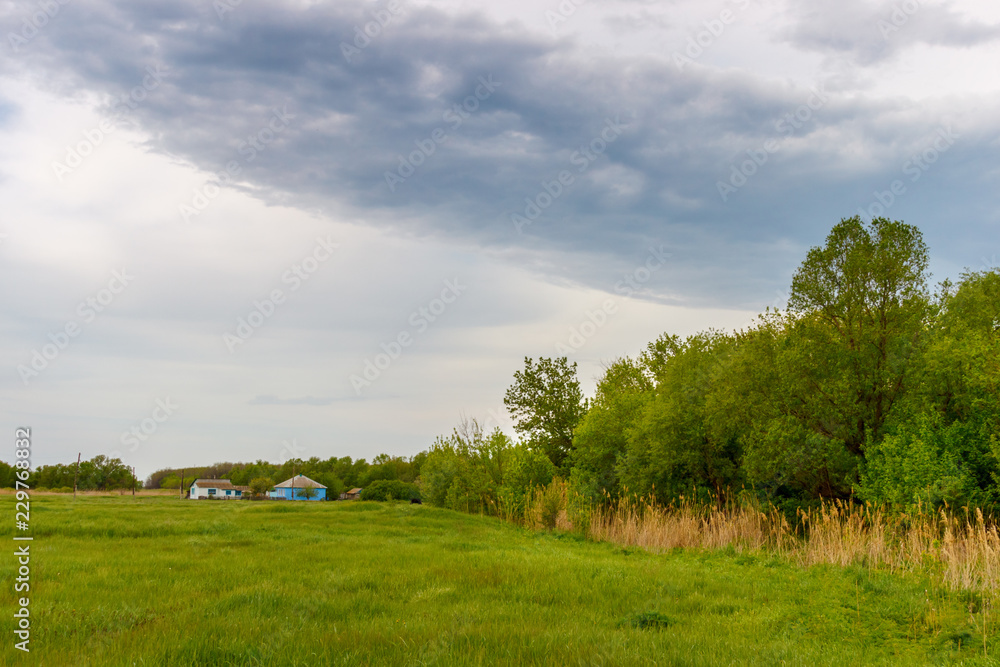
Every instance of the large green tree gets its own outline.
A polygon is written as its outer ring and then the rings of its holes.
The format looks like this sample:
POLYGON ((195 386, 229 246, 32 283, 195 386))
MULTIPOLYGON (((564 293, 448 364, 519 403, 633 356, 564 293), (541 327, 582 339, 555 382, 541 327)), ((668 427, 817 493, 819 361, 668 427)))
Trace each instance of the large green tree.
POLYGON ((928 252, 919 229, 899 221, 877 218, 866 224, 858 217, 843 220, 831 230, 824 246, 812 248, 794 276, 788 307, 797 320, 791 334, 799 340, 789 351, 795 358, 800 397, 796 417, 804 426, 823 437, 838 440, 854 455, 862 456, 866 438, 881 439, 893 408, 906 390, 912 368, 910 364, 931 311, 928 287, 928 252))
POLYGON ((556 467, 563 467, 573 446, 573 433, 587 409, 577 376, 576 362, 570 364, 565 356, 555 359, 540 357, 537 362, 525 356, 525 368, 514 373, 514 382, 506 391, 504 402, 514 422, 516 431, 525 438, 529 445, 545 453, 556 467))

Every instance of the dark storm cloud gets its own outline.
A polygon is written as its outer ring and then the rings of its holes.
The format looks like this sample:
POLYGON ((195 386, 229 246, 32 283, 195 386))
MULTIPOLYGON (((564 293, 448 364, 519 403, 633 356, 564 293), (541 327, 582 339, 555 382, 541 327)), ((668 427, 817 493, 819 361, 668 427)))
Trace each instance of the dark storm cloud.
MULTIPOLYGON (((73 0, 6 65, 41 72, 53 88, 68 93, 93 89, 118 99, 140 85, 150 66, 163 69, 163 83, 128 110, 150 137, 148 148, 179 157, 222 176, 222 180, 269 201, 344 212, 373 224, 480 244, 551 275, 605 289, 644 260, 650 247, 666 246, 673 258, 649 285, 649 298, 688 303, 751 305, 786 281, 787 268, 841 216, 851 215, 896 177, 908 155, 940 127, 945 110, 898 101, 878 102, 812 89, 768 82, 741 71, 723 71, 651 58, 611 56, 474 13, 452 14, 403 4, 346 2, 292 9, 243 2, 220 15, 210 2, 100 2, 73 0), (377 36, 362 36, 381 17, 377 36)), ((964 23, 944 10, 924 6, 884 40, 876 22, 882 18, 849 3, 839 15, 832 4, 797 11, 786 38, 799 48, 845 58, 862 67, 917 41, 948 45, 992 39, 993 29, 964 23)), ((995 125, 982 130, 987 142, 953 147, 946 159, 986 162, 996 157, 995 125)), ((954 184, 949 194, 961 208, 982 200, 988 184, 974 180, 954 184)), ((918 185, 939 194, 944 170, 934 170, 918 185)), ((194 207, 198 193, 189 193, 177 203, 194 207)), ((908 197, 888 214, 908 213, 908 197)))

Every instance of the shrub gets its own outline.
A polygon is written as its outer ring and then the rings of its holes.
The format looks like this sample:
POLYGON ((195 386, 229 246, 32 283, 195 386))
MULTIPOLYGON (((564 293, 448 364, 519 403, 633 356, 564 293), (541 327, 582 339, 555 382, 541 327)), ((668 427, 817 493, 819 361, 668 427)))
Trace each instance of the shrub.
POLYGON ((396 500, 409 500, 415 498, 420 498, 420 492, 414 484, 406 483, 399 480, 377 480, 372 482, 364 488, 361 494, 361 500, 381 501, 396 500))

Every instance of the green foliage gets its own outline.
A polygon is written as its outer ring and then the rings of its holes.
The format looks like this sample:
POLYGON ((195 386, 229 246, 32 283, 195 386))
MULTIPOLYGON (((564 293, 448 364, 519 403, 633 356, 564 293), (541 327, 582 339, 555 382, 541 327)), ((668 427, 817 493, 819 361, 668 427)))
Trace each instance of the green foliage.
POLYGON ((264 477, 258 477, 249 481, 249 490, 254 497, 263 497, 273 488, 274 483, 270 478, 264 477))
POLYGON ((976 477, 976 464, 989 455, 989 436, 972 431, 969 424, 955 421, 946 426, 937 412, 919 413, 913 422, 901 426, 897 433, 885 436, 882 440, 871 442, 866 449, 866 463, 861 476, 859 495, 861 499, 903 507, 919 504, 930 507, 972 505, 981 505, 989 501, 989 490, 981 488, 976 477))
POLYGON ((509 448, 505 455, 506 464, 501 484, 496 492, 497 498, 498 512, 509 517, 522 516, 531 493, 537 487, 550 485, 558 470, 545 454, 521 444, 509 448))
POLYGON ((398 480, 377 480, 362 489, 361 500, 382 501, 420 499, 420 493, 415 484, 405 482, 398 480))
POLYGON ((612 498, 617 498, 622 490, 619 473, 625 461, 630 434, 644 415, 648 405, 652 400, 654 386, 648 364, 625 358, 612 363, 598 383, 595 396, 574 432, 572 457, 571 486, 579 494, 594 502, 603 501, 605 492, 612 498))
POLYGON ((476 420, 466 420, 447 438, 439 437, 428 453, 421 469, 420 486, 424 498, 434 505, 472 512, 488 512, 495 503, 497 489, 502 483, 504 470, 511 446, 509 439, 497 428, 488 436, 476 420))
POLYGON ((341 479, 331 472, 321 472, 315 474, 313 478, 320 484, 326 487, 326 499, 333 500, 338 498, 340 494, 345 492, 348 488, 341 479))
POLYGON ((840 442, 852 454, 863 456, 862 448, 867 437, 881 438, 894 406, 906 390, 912 373, 910 361, 920 344, 925 325, 931 311, 927 283, 928 252, 917 227, 878 217, 866 226, 858 217, 843 220, 831 230, 825 246, 812 248, 793 278, 788 310, 797 316, 790 333, 795 342, 786 350, 792 357, 798 394, 805 399, 796 418, 812 431, 840 442))
MULTIPOLYGON (((131 489, 135 483, 136 488, 143 488, 143 483, 133 479, 132 470, 119 459, 99 455, 89 460, 80 461, 78 488, 82 490, 98 490, 131 489)), ((77 469, 76 461, 72 463, 42 466, 33 471, 28 480, 29 485, 34 488, 47 487, 45 488, 73 487, 77 469)), ((13 487, 13 478, 10 483, 13 487)))
POLYGON ((555 484, 550 484, 541 491, 540 516, 543 527, 549 530, 555 529, 559 514, 564 508, 564 498, 561 485, 555 484))
POLYGON ((439 441, 432 448, 422 469, 419 484, 423 498, 433 505, 440 507, 447 507, 448 494, 454 480, 459 475, 462 462, 458 454, 450 447, 439 441))
MULTIPOLYGON (((347 489, 366 486, 368 482, 381 479, 390 480, 397 479, 407 482, 415 481, 427 453, 422 452, 408 459, 381 454, 370 464, 364 459, 353 460, 349 457, 331 458, 324 461, 315 456, 305 460, 297 458, 290 459, 279 465, 260 460, 253 463, 217 463, 211 466, 186 468, 184 483, 185 488, 198 478, 230 479, 235 486, 247 486, 252 479, 261 478, 282 481, 290 478, 295 474, 304 475, 327 487, 327 498, 335 498, 347 489)), ((156 471, 147 479, 145 488, 177 488, 182 470, 169 468, 156 471)), ((0 467, 0 481, 4 471, 0 467)))
POLYGON ((515 423, 515 429, 532 447, 544 452, 557 467, 562 467, 572 449, 574 430, 587 409, 576 374, 576 363, 569 364, 565 357, 554 359, 540 357, 537 363, 525 356, 525 370, 515 372, 514 382, 505 393, 504 402, 515 423))
POLYGON ((761 316, 756 326, 736 336, 733 353, 718 385, 724 389, 716 394, 714 416, 743 446, 742 466, 748 482, 767 492, 808 497, 849 495, 858 478, 859 465, 864 462, 866 441, 880 441, 893 423, 910 418, 904 404, 913 387, 918 386, 919 359, 927 337, 927 326, 933 314, 926 285, 927 250, 916 227, 879 218, 866 225, 857 218, 843 220, 831 231, 824 246, 813 248, 794 276, 788 313, 769 312, 761 316))
POLYGON ((682 342, 677 336, 664 336, 649 346, 645 359, 655 375, 656 389, 647 397, 641 416, 628 431, 627 449, 617 468, 623 484, 635 493, 646 494, 655 491, 673 496, 692 486, 703 486, 721 491, 740 482, 739 458, 740 450, 738 438, 712 416, 710 399, 714 391, 726 391, 719 381, 734 345, 732 337, 710 331, 691 336, 682 342))
POLYGON ((313 500, 319 496, 319 487, 308 483, 296 491, 296 496, 308 500, 313 500))
POLYGON ((550 484, 558 469, 543 452, 523 444, 514 445, 498 428, 487 435, 476 420, 466 420, 447 438, 439 437, 431 448, 422 466, 419 484, 424 500, 433 505, 469 512, 501 515, 508 518, 522 517, 528 499, 536 486, 550 484))
POLYGON ((0 461, 0 488, 15 488, 16 474, 17 470, 14 466, 3 461, 0 461))
POLYGON ((895 504, 995 503, 1000 497, 1000 272, 965 273, 957 286, 945 281, 936 302, 931 300, 927 286, 928 251, 916 227, 880 218, 866 224, 853 217, 834 226, 823 246, 812 248, 793 278, 788 312, 767 311, 748 329, 729 335, 708 331, 683 339, 666 334, 650 344, 638 360, 621 359, 608 367, 586 414, 575 429, 569 479, 575 494, 591 503, 615 499, 624 493, 654 494, 662 500, 698 489, 711 489, 721 501, 727 489, 750 485, 757 493, 782 507, 795 508, 821 497, 848 497, 856 490, 867 499, 895 504))

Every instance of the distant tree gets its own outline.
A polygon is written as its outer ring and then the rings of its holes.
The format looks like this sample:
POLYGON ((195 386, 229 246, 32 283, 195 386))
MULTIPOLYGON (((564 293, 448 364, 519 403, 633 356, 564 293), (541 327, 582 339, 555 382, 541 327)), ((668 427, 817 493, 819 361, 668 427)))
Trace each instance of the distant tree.
POLYGON ((6 462, 0 461, 0 488, 12 488, 15 486, 16 474, 16 468, 6 462))
POLYGON ((326 499, 335 499, 346 490, 345 483, 332 472, 321 472, 315 474, 314 479, 321 484, 326 487, 326 499))
POLYGON ((385 501, 394 500, 407 500, 420 497, 419 491, 414 484, 403 482, 399 480, 376 480, 364 488, 361 494, 361 500, 385 501))
POLYGON ((174 474, 171 474, 167 476, 160 478, 158 488, 165 489, 178 489, 181 485, 180 477, 174 474))
POLYGON ((531 446, 544 452, 556 466, 563 466, 573 446, 573 432, 586 411, 586 405, 576 373, 576 362, 570 364, 565 357, 554 359, 541 357, 536 364, 531 358, 525 357, 525 369, 514 373, 514 382, 506 391, 504 402, 515 424, 515 430, 524 437, 531 446))
POLYGON ((308 483, 301 487, 298 491, 298 496, 307 500, 311 500, 316 498, 319 494, 319 490, 317 486, 308 483))
POLYGON ((254 497, 263 497, 273 486, 273 482, 271 479, 264 477, 259 477, 251 480, 249 486, 251 493, 254 497))

